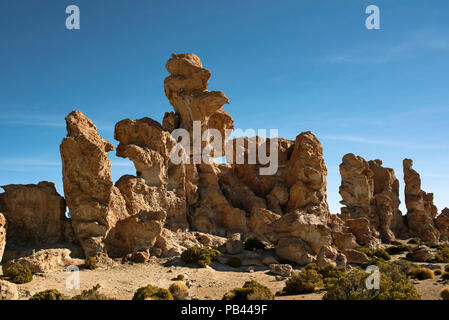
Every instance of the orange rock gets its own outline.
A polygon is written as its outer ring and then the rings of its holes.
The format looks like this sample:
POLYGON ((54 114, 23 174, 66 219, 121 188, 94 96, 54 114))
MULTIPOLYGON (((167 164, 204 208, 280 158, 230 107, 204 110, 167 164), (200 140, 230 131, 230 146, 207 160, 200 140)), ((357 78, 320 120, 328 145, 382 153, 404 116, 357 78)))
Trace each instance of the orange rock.
POLYGON ((449 241, 449 208, 444 208, 446 209, 443 209, 440 215, 436 218, 434 222, 436 227, 440 233, 440 241, 449 241))
POLYGON ((0 214, 0 263, 1 263, 4 251, 6 244, 6 220, 3 214, 1 212, 0 214))

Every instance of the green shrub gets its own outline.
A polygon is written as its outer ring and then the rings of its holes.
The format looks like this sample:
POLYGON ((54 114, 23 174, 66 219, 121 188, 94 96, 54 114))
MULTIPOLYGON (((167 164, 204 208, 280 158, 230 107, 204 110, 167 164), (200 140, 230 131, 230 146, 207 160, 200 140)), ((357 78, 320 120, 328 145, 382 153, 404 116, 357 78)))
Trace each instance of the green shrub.
POLYGON ((417 268, 413 270, 412 270, 411 274, 412 278, 418 279, 419 280, 434 279, 434 274, 433 270, 426 268, 417 268))
POLYGON ((133 300, 174 300, 174 299, 170 291, 166 289, 157 287, 156 286, 148 285, 149 286, 142 287, 137 290, 134 295, 132 299, 133 300))
POLYGON ((14 263, 4 268, 3 272, 4 276, 8 277, 10 282, 12 282, 18 284, 22 284, 26 283, 31 282, 33 277, 30 269, 27 265, 18 263, 14 263))
POLYGON ((100 284, 96 284, 92 289, 87 290, 83 290, 80 295, 77 295, 71 298, 71 300, 116 300, 115 298, 109 297, 105 295, 100 293, 99 290, 102 286, 100 284))
POLYGON ((359 269, 354 269, 343 277, 339 279, 337 283, 329 289, 323 297, 323 300, 420 300, 421 298, 418 292, 412 283, 405 278, 398 281, 394 281, 387 275, 383 273, 380 273, 380 289, 368 289, 366 283, 367 277, 370 275, 359 269))
POLYGON ((443 300, 449 300, 449 286, 446 286, 445 288, 444 286, 440 292, 440 295, 443 300))
POLYGON ((391 255, 399 254, 405 252, 411 252, 411 248, 409 246, 402 244, 397 245, 391 246, 385 249, 386 252, 391 255))
POLYGON ((216 260, 216 257, 221 254, 219 251, 209 248, 193 247, 191 247, 187 249, 181 254, 181 258, 184 262, 188 263, 192 263, 196 262, 198 266, 204 268, 209 265, 210 265, 212 260, 216 260))
POLYGON ((233 267, 233 268, 237 268, 241 267, 242 263, 240 259, 236 257, 232 257, 230 258, 226 261, 226 263, 227 265, 233 267))
POLYGON ((420 244, 420 240, 415 238, 411 239, 407 242, 410 244, 414 244, 416 245, 420 244))
POLYGON ((380 263, 385 262, 385 260, 381 258, 377 257, 373 257, 368 260, 360 264, 360 266, 362 269, 366 269, 368 266, 373 265, 378 265, 380 263))
POLYGON ((314 270, 322 276, 325 288, 329 288, 331 286, 336 283, 336 281, 346 273, 346 271, 344 267, 336 267, 332 265, 327 265, 324 267, 320 267, 314 263, 311 263, 306 266, 303 270, 314 270))
POLYGON ((283 292, 287 294, 296 294, 309 293, 313 292, 318 288, 323 287, 324 283, 323 282, 323 276, 315 270, 311 268, 307 269, 304 269, 299 272, 294 272, 290 277, 285 283, 285 288, 284 286, 283 292))
POLYGON ((181 281, 185 279, 185 276, 182 274, 178 274, 176 278, 176 279, 181 281))
POLYGON ((445 263, 449 262, 449 249, 445 247, 439 247, 435 256, 430 262, 439 263, 445 263))
POLYGON ((265 244, 261 241, 255 238, 249 238, 244 242, 244 246, 245 250, 253 251, 255 250, 262 249, 262 250, 266 248, 265 244))
POLYGON ((382 261, 377 264, 379 268, 380 272, 385 274, 394 280, 405 279, 409 275, 410 275, 412 271, 419 267, 418 265, 409 261, 405 260, 396 260, 394 261, 382 261))
POLYGON ((376 258, 374 257, 380 258, 384 260, 391 260, 391 257, 388 252, 382 249, 375 249, 367 248, 359 247, 361 248, 357 248, 357 250, 365 254, 369 257, 372 258, 376 258))
POLYGON ((98 263, 97 258, 92 256, 85 259, 84 267, 87 269, 94 270, 98 268, 98 263))
POLYGON ((244 283, 243 288, 236 288, 228 292, 224 295, 223 300, 274 300, 275 296, 269 288, 255 281, 248 281, 244 283))
POLYGON ((68 300, 68 297, 65 296, 57 290, 55 289, 51 289, 43 291, 37 293, 32 296, 29 300, 68 300))

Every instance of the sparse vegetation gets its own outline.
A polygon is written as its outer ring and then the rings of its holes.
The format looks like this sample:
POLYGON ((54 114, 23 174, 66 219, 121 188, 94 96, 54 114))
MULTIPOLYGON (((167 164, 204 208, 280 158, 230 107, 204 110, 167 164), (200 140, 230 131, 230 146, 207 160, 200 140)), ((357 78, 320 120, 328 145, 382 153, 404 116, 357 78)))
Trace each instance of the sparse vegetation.
POLYGON ((390 255, 386 250, 380 249, 373 249, 361 247, 360 246, 357 250, 365 254, 369 257, 371 258, 375 258, 376 257, 387 261, 392 259, 390 255))
POLYGON ((134 295, 132 299, 133 300, 174 300, 174 299, 170 291, 166 289, 157 287, 156 286, 148 285, 149 286, 142 287, 137 290, 134 295))
POLYGON ((33 276, 30 269, 27 265, 18 263, 14 263, 4 268, 3 272, 4 276, 8 277, 8 281, 18 284, 22 284, 27 283, 32 281, 33 276))
POLYGON ((178 274, 176 278, 178 280, 183 281, 185 278, 186 277, 182 274, 178 274))
POLYGON ((243 288, 236 288, 230 291, 224 295, 223 300, 274 300, 275 296, 269 288, 255 281, 248 281, 244 283, 243 288))
POLYGON ((109 297, 105 295, 100 293, 99 290, 102 286, 100 284, 96 284, 92 289, 87 290, 83 290, 80 295, 77 295, 71 298, 71 300, 116 300, 115 298, 109 297))
POLYGON ((175 300, 183 300, 189 295, 189 291, 188 288, 184 282, 180 281, 176 281, 170 285, 169 290, 175 300))
POLYGON ((445 286, 445 288, 444 286, 440 292, 440 295, 443 300, 449 300, 449 286, 445 286))
POLYGON ((266 248, 266 245, 261 241, 255 238, 249 238, 244 242, 244 246, 245 250, 254 251, 259 249, 263 249, 262 250, 266 248))
POLYGON ((57 290, 55 289, 48 289, 50 290, 45 290, 37 293, 32 296, 29 300, 68 300, 69 298, 65 296, 57 290))
POLYGON ((365 282, 370 275, 359 269, 354 269, 343 277, 339 279, 337 283, 329 289, 323 297, 323 300, 420 300, 421 298, 418 292, 412 283, 408 280, 406 276, 395 271, 393 276, 399 279, 394 280, 388 275, 384 273, 380 272, 380 280, 379 289, 368 289, 365 282))
POLYGON ((420 240, 415 238, 410 239, 407 243, 409 244, 413 244, 418 245, 420 244, 420 240))
POLYGON ((389 247, 384 250, 390 255, 400 254, 404 252, 411 252, 411 248, 409 246, 402 244, 397 244, 399 245, 394 245, 389 247))
POLYGON ((226 261, 226 263, 227 265, 233 267, 233 268, 237 268, 241 267, 242 264, 240 259, 236 257, 232 257, 230 258, 226 261))
POLYGON ((426 268, 415 268, 415 269, 411 271, 411 274, 412 278, 420 280, 433 279, 434 279, 435 275, 433 270, 426 268))
POLYGON ((86 259, 85 260, 84 266, 85 268, 90 270, 94 270, 98 268, 98 262, 96 258, 96 257, 91 256, 86 259))
POLYGON ((434 258, 429 260, 428 262, 435 263, 445 263, 449 262, 449 248, 445 247, 447 246, 442 246, 441 245, 437 246, 437 252, 434 257, 434 258))
POLYGON ((326 288, 328 288, 337 282, 338 279, 342 277, 346 273, 346 269, 343 267, 336 267, 330 264, 324 267, 320 267, 315 264, 316 263, 311 263, 306 266, 303 270, 314 270, 322 276, 325 289, 326 288))
POLYGON ((211 264, 211 260, 216 260, 216 257, 221 254, 219 251, 209 248, 193 247, 191 247, 187 249, 181 254, 181 258, 184 262, 188 263, 192 263, 196 262, 198 266, 204 268, 211 264))
POLYGON ((294 272, 290 277, 285 283, 285 286, 282 293, 291 294, 295 294, 310 293, 314 292, 318 288, 323 287, 324 283, 323 282, 323 276, 319 273, 313 268, 304 269, 299 272, 294 272))

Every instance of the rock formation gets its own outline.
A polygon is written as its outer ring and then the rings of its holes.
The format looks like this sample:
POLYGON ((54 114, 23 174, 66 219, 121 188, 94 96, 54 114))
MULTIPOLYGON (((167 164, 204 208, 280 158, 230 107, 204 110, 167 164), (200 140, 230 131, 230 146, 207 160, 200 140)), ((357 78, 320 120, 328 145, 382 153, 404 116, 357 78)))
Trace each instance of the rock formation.
MULTIPOLYGON (((340 169, 342 180, 340 188, 340 193, 343 200, 340 202, 345 206, 340 210, 343 220, 365 218, 368 222, 368 226, 364 222, 365 229, 358 233, 355 229, 357 224, 352 221, 352 233, 362 235, 375 239, 379 238, 388 243, 396 239, 396 236, 401 237, 405 237, 407 231, 404 223, 402 214, 399 208, 400 203, 399 196, 399 182, 396 177, 393 169, 382 167, 382 160, 377 160, 367 161, 361 157, 353 154, 346 154, 343 159, 340 169)), ((367 239, 361 243, 366 244, 367 239)))
POLYGON ((8 224, 8 243, 11 244, 29 246, 31 243, 34 247, 48 245, 63 241, 64 237, 64 230, 66 218, 65 215, 66 207, 64 199, 58 194, 53 183, 47 182, 40 182, 36 185, 9 185, 1 187, 6 191, 0 195, 0 210, 4 215, 8 224))
POLYGON ((0 263, 1 263, 3 256, 4 251, 6 244, 6 220, 3 214, 1 212, 0 215, 0 263))
POLYGON ((439 239, 440 234, 434 225, 434 220, 437 214, 437 209, 433 203, 433 194, 424 192, 421 188, 421 181, 420 176, 412 167, 413 161, 409 159, 404 159, 403 164, 405 188, 405 201, 407 209, 407 221, 411 237, 418 237, 425 241, 433 243, 437 243, 439 239))
POLYGON ((440 233, 440 241, 449 241, 449 208, 444 208, 439 216, 436 218, 434 222, 435 226, 440 233))
POLYGON ((112 144, 100 137, 92 121, 78 111, 74 111, 66 117, 68 135, 61 143, 60 149, 62 161, 63 181, 65 197, 70 213, 72 225, 76 237, 80 242, 87 257, 104 251, 104 240, 110 231, 118 221, 128 217, 125 201, 118 188, 114 186, 110 170, 111 164, 107 154, 115 148, 112 144))

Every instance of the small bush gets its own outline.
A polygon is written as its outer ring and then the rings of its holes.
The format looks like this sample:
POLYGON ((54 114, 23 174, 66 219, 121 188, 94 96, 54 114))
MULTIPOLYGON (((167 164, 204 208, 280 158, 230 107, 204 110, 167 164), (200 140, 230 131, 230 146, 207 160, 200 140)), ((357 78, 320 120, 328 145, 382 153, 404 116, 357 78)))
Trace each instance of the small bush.
POLYGON ((100 293, 99 290, 102 286, 100 284, 96 284, 92 289, 87 290, 83 290, 80 295, 77 295, 71 298, 71 300, 116 300, 115 298, 109 297, 100 293))
POLYGON ((411 252, 411 248, 409 246, 402 244, 397 245, 391 246, 385 249, 386 252, 391 255, 399 254, 405 252, 411 252))
POLYGON ((244 283, 243 288, 236 288, 230 291, 224 295, 223 300, 274 300, 275 296, 269 288, 255 281, 248 281, 244 283))
POLYGON ((181 254, 181 258, 184 262, 188 263, 192 263, 196 262, 198 266, 204 268, 211 264, 211 260, 216 260, 216 257, 221 254, 219 251, 209 248, 193 247, 191 247, 187 249, 181 254))
POLYGON ((149 286, 139 288, 135 293, 132 299, 133 300, 174 300, 174 299, 170 291, 166 289, 157 287, 156 286, 148 285, 149 286))
POLYGON ((187 286, 186 286, 184 282, 180 281, 176 281, 170 285, 169 290, 175 300, 183 300, 189 295, 189 291, 187 286))
POLYGON ((369 257, 372 258, 377 258, 375 257, 385 260, 391 260, 391 258, 390 254, 386 251, 382 249, 374 249, 366 248, 360 247, 362 248, 357 248, 357 250, 365 254, 369 257))
POLYGON ((185 276, 182 274, 178 274, 176 278, 176 279, 181 281, 185 279, 185 276))
POLYGON ((445 247, 439 247, 437 252, 431 262, 438 263, 445 263, 449 262, 449 249, 445 247))
POLYGON ((414 244, 416 245, 420 244, 420 240, 415 238, 411 239, 406 243, 410 244, 414 244))
POLYGON ((441 277, 442 280, 449 280, 449 272, 444 272, 441 277))
POLYGON ((440 292, 440 295, 443 300, 449 300, 449 286, 446 286, 445 288, 444 286, 440 292))
POLYGON ((339 279, 337 283, 329 289, 323 297, 323 300, 420 300, 421 298, 414 285, 405 278, 398 281, 393 281, 388 275, 381 273, 380 276, 380 289, 368 289, 366 285, 368 274, 358 269, 354 269, 343 277, 339 279))
POLYGON ((438 269, 434 270, 434 275, 441 275, 443 273, 441 269, 438 269))
POLYGON ((226 261, 226 263, 227 265, 233 267, 233 268, 237 268, 241 267, 242 264, 240 259, 236 257, 232 257, 230 258, 226 261))
POLYGON ((51 289, 43 291, 37 293, 32 296, 29 300, 68 300, 68 297, 65 296, 57 290, 55 289, 51 289))
POLYGON ((381 258, 377 257, 373 257, 359 265, 362 269, 366 269, 369 266, 373 265, 377 265, 383 262, 385 262, 385 260, 381 258))
POLYGON ((92 256, 85 259, 84 267, 87 269, 94 270, 98 268, 98 263, 97 258, 92 256))
POLYGON ((433 270, 426 268, 417 268, 413 270, 412 270, 411 274, 412 278, 414 278, 419 280, 434 279, 434 275, 435 277, 433 270))
POLYGON ((27 265, 18 263, 14 263, 4 268, 3 272, 5 276, 9 278, 8 280, 11 282, 18 284, 22 284, 26 283, 31 282, 33 277, 30 269, 27 265))
POLYGON ((263 249, 262 250, 266 248, 265 244, 261 241, 255 238, 249 238, 244 242, 244 246, 245 250, 254 251, 259 249, 263 249))
POLYGON ((318 288, 324 286, 323 280, 323 276, 313 269, 311 268, 309 269, 304 269, 299 272, 293 273, 289 279, 285 282, 285 286, 282 292, 289 294, 296 294, 309 293, 313 292, 318 288))
POLYGON ((316 263, 311 263, 306 266, 303 270, 314 270, 322 276, 325 289, 326 288, 328 288, 337 282, 338 279, 345 275, 346 271, 344 267, 336 267, 332 265, 327 265, 324 267, 320 267, 315 264, 316 263))

